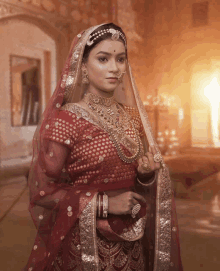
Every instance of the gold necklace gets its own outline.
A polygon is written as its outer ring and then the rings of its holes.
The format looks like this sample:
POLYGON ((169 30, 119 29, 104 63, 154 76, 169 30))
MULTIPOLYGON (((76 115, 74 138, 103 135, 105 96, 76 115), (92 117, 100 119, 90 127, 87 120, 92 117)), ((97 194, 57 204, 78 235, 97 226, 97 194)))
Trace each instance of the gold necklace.
POLYGON ((84 101, 93 112, 96 115, 98 115, 100 122, 102 126, 108 133, 111 139, 117 150, 120 159, 127 163, 131 163, 136 160, 140 153, 141 147, 140 138, 133 124, 132 120, 128 116, 125 110, 116 101, 114 97, 108 98, 101 97, 92 93, 87 93, 83 99, 84 101), (133 140, 126 135, 125 130, 129 128, 133 130, 135 137, 134 141, 137 143, 136 148, 134 155, 130 156, 126 156, 121 148, 120 143, 125 142, 128 147, 134 145, 133 140), (120 119, 121 116, 121 121, 120 119))

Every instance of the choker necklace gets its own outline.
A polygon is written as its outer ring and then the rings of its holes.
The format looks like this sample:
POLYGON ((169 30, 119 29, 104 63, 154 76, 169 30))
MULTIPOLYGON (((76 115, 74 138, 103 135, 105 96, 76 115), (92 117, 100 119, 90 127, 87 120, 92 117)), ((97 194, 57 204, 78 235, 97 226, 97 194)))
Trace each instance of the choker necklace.
POLYGON ((141 149, 140 137, 139 137, 138 133, 134 127, 133 122, 126 112, 123 107, 118 104, 114 97, 109 98, 105 98, 92 93, 88 93, 84 95, 83 100, 94 114, 97 116, 102 127, 107 131, 109 135, 111 140, 115 146, 117 150, 119 156, 123 161, 127 163, 131 163, 136 160, 140 153, 141 149), (135 153, 131 156, 126 156, 121 148, 120 143, 124 145, 129 149, 131 153, 135 153), (136 138, 133 140, 127 135, 125 131, 130 128, 133 132, 136 138))
POLYGON ((108 107, 114 104, 115 102, 116 104, 116 101, 114 97, 115 96, 109 97, 111 98, 106 98, 92 93, 88 93, 84 95, 87 96, 88 96, 90 101, 94 103, 94 104, 98 104, 108 107))

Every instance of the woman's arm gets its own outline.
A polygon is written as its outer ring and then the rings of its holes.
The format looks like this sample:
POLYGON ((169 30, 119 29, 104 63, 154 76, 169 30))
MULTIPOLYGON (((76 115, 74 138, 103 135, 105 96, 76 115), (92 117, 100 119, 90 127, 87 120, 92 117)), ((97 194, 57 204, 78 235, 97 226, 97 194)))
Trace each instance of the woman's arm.
POLYGON ((58 190, 58 180, 61 178, 65 178, 64 174, 66 174, 62 172, 62 169, 64 169, 66 161, 70 151, 67 147, 57 142, 48 140, 47 143, 47 149, 45 153, 41 155, 40 160, 41 158, 40 164, 44 173, 45 174, 48 181, 46 182, 43 188, 42 186, 40 193, 46 189, 45 185, 54 186, 55 190, 53 194, 42 197, 41 198, 34 201, 35 204, 42 207, 49 209, 53 209, 58 203, 58 202, 64 198, 68 190, 68 188, 66 184, 62 184, 58 190), (56 188, 57 185, 57 190, 56 188))
POLYGON ((44 156, 44 164, 46 172, 46 175, 50 177, 54 177, 56 178, 60 176, 63 169, 69 153, 70 151, 66 146, 62 145, 61 144, 54 141, 49 141, 48 146, 48 148, 44 156))

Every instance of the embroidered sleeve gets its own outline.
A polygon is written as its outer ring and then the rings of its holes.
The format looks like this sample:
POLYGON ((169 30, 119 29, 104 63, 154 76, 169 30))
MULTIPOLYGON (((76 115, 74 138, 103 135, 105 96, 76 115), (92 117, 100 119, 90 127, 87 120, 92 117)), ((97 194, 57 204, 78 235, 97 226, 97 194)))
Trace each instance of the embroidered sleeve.
POLYGON ((77 136, 78 136, 76 125, 76 117, 73 113, 66 111, 63 110, 59 111, 56 117, 51 120, 50 124, 46 124, 46 130, 45 139, 50 139, 48 140, 54 141, 63 145, 71 149, 73 146, 77 136))
POLYGON ((145 136, 144 135, 144 131, 140 116, 138 111, 139 110, 133 107, 125 106, 124 104, 124 108, 129 115, 131 116, 134 123, 135 128, 139 131, 140 138, 141 137, 145 136))

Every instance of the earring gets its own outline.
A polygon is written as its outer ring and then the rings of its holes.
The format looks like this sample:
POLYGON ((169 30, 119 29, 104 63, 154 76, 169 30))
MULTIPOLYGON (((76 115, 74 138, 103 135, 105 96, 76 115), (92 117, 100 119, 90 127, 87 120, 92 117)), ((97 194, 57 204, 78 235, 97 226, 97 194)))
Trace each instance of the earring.
POLYGON ((89 84, 88 72, 87 72, 86 68, 83 67, 82 70, 82 83, 85 84, 89 84))

